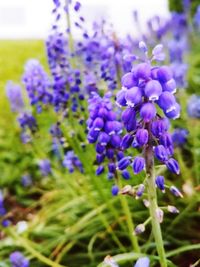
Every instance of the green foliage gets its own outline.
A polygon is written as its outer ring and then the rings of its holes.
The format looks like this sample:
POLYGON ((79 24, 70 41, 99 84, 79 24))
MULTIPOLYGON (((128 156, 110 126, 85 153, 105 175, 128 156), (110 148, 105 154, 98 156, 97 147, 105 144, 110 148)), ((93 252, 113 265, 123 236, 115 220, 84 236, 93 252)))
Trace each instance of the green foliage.
MULTIPOLYGON (((179 13, 183 12, 183 4, 184 0, 169 0, 168 3, 170 12, 171 11, 175 11, 179 13)), ((191 4, 191 15, 193 16, 195 14, 197 7, 200 3, 199 0, 190 0, 191 4)))

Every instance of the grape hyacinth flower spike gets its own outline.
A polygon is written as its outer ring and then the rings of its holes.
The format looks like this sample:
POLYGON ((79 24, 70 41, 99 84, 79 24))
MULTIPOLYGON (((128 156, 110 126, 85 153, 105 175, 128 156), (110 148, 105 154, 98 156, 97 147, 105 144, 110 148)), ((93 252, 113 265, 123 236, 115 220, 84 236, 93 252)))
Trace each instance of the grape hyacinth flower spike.
POLYGON ((10 254, 10 258, 11 266, 14 267, 19 267, 17 266, 24 267, 29 267, 30 263, 29 265, 29 260, 25 258, 21 252, 16 251, 10 254))
MULTIPOLYGON (((165 190, 164 177, 158 176, 155 180, 154 165, 158 160, 161 164, 165 164, 169 171, 176 174, 180 173, 178 162, 172 158, 173 154, 173 142, 170 133, 168 132, 170 119, 177 119, 180 115, 180 105, 178 104, 174 95, 176 86, 171 69, 167 66, 162 66, 161 63, 165 58, 162 45, 157 45, 152 51, 152 56, 148 58, 148 49, 144 42, 140 42, 139 47, 144 54, 144 56, 138 64, 133 66, 131 71, 122 77, 122 89, 117 93, 116 100, 119 107, 126 107, 122 114, 122 121, 128 133, 122 140, 126 140, 125 145, 122 141, 121 149, 125 150, 130 147, 136 147, 141 151, 141 155, 128 159, 124 158, 119 161, 118 165, 122 166, 124 171, 130 165, 132 165, 133 173, 137 174, 145 169, 147 176, 143 184, 140 185, 136 194, 136 198, 141 197, 144 191, 147 190, 150 215, 153 231, 161 266, 165 267, 167 266, 165 253, 160 226, 163 218, 163 211, 158 207, 156 195, 156 186, 164 192, 165 190), (153 61, 158 63, 156 66, 151 64, 153 61)), ((146 223, 143 223, 144 228, 146 223)))

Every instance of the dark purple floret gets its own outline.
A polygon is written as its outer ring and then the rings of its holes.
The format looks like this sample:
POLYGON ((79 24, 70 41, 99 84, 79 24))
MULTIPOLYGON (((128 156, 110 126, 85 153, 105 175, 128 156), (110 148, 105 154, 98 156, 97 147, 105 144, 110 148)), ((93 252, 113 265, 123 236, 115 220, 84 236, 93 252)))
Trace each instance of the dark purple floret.
POLYGON ((118 195, 119 189, 120 188, 116 185, 113 186, 111 192, 112 190, 112 195, 114 196, 118 195))

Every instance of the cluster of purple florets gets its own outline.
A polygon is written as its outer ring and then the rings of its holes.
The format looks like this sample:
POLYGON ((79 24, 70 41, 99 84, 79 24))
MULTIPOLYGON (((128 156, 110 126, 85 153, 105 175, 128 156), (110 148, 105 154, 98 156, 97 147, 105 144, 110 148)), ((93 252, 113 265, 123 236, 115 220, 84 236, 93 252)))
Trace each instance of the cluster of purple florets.
POLYGON ((50 90, 50 84, 51 86, 50 80, 47 74, 38 60, 32 59, 27 62, 25 66, 25 71, 22 80, 26 89, 30 102, 31 105, 36 105, 38 110, 36 111, 41 112, 42 108, 42 104, 47 104, 51 103, 52 99, 52 93, 50 90))
MULTIPOLYGON (((176 91, 176 83, 173 77, 171 69, 166 66, 152 66, 151 61, 146 58, 146 61, 133 66, 132 71, 126 74, 122 78, 122 89, 117 94, 116 101, 119 106, 126 107, 122 114, 122 120, 128 133, 123 137, 122 144, 122 148, 126 149, 132 146, 144 149, 150 143, 154 148, 154 154, 157 160, 158 160, 165 164, 170 171, 177 174, 180 172, 178 164, 176 160, 172 158, 173 152, 173 144, 171 136, 168 132, 169 126, 169 119, 175 119, 179 117, 180 113, 180 106, 177 102, 174 94, 176 91)), ((134 158, 127 157, 120 160, 117 167, 121 170, 126 169, 131 163, 135 175, 145 168, 145 160, 142 155, 134 158)), ((153 54, 152 59, 159 61, 163 57, 162 46, 158 45, 153 50, 153 54)), ((146 55, 147 57, 147 49, 145 44, 142 41, 139 45, 146 55)))
POLYGON ((113 178, 116 172, 116 161, 123 157, 123 153, 119 150, 121 141, 122 125, 117 119, 117 115, 113 110, 113 106, 111 100, 111 94, 107 93, 102 99, 98 94, 94 93, 89 100, 89 108, 88 106, 89 114, 89 119, 87 120, 88 134, 88 139, 89 143, 96 143, 96 150, 97 154, 96 156, 96 160, 99 165, 96 171, 96 174, 99 175, 104 171, 104 167, 103 163, 105 158, 107 158, 109 162, 108 165, 108 178, 113 178))
POLYGON ((17 251, 14 252, 10 254, 10 258, 11 266, 14 267, 29 267, 30 263, 29 265, 29 260, 25 258, 21 252, 17 251))
POLYGON ((63 164, 64 167, 67 168, 70 173, 73 173, 75 169, 78 169, 82 174, 84 171, 83 166, 80 160, 76 154, 75 155, 74 151, 68 151, 65 155, 64 157, 63 164))

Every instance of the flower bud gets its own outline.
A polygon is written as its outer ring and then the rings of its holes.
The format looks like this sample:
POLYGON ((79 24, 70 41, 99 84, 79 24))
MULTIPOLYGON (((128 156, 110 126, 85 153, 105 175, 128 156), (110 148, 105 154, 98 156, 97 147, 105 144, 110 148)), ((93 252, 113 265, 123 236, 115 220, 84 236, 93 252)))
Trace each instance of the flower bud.
POLYGON ((98 141, 101 145, 102 146, 106 146, 110 140, 110 136, 106 133, 104 132, 102 132, 99 134, 98 141))
POLYGON ((130 147, 132 143, 134 138, 133 137, 131 134, 126 134, 122 139, 120 146, 122 150, 124 150, 130 147))
POLYGON ((166 114, 174 110, 175 110, 176 99, 175 99, 174 95, 167 91, 164 91, 160 96, 158 102, 159 107, 164 110, 164 111, 166 114))
POLYGON ((99 131, 103 128, 104 124, 104 122, 102 118, 98 117, 94 120, 93 125, 93 127, 95 131, 99 131))
POLYGON ((180 170, 178 162, 174 159, 172 158, 171 158, 165 163, 167 167, 171 172, 176 174, 178 175, 180 174, 180 170))
POLYGON ((108 159, 113 159, 115 154, 113 153, 115 152, 114 149, 110 148, 109 147, 106 151, 106 155, 108 159))
POLYGON ((108 165, 108 169, 110 173, 115 173, 116 169, 116 167, 115 163, 109 163, 108 165))
POLYGON ((104 171, 104 166, 100 165, 96 170, 96 174, 97 176, 103 173, 104 171))
POLYGON ((174 79, 170 79, 170 80, 163 84, 163 90, 166 91, 167 91, 173 94, 176 93, 176 83, 174 79))
POLYGON ((160 81, 165 83, 166 82, 173 78, 172 70, 167 66, 163 66, 159 68, 157 73, 158 77, 158 78, 160 81))
POLYGON ((166 149, 163 145, 159 145, 155 147, 154 151, 156 158, 162 162, 164 162, 168 160, 168 155, 166 149))
POLYGON ((150 101, 154 101, 159 99, 159 95, 160 96, 162 92, 162 88, 159 82, 155 80, 150 80, 146 85, 144 91, 145 91, 145 95, 147 96, 150 101))
POLYGON ((151 73, 151 69, 149 64, 147 63, 142 63, 138 64, 134 71, 135 78, 136 76, 137 78, 138 79, 143 79, 145 80, 149 78, 151 73))
POLYGON ((119 189, 120 188, 116 185, 112 186, 112 187, 111 191, 113 196, 114 196, 118 195, 119 189))
POLYGON ((163 192, 165 192, 165 186, 164 181, 165 183, 164 176, 157 176, 155 180, 156 186, 163 192))
POLYGON ((143 203, 146 208, 149 208, 150 204, 150 203, 147 199, 143 199, 143 203))
POLYGON ((115 148, 119 148, 120 147, 121 139, 119 135, 111 135, 110 140, 110 144, 115 148))
POLYGON ((143 170, 145 166, 145 161, 143 157, 136 156, 134 160, 132 166, 134 173, 135 174, 137 174, 143 170))
POLYGON ((148 143, 148 131, 145 129, 139 129, 138 131, 137 129, 136 136, 136 140, 139 146, 142 146, 148 143))
POLYGON ((164 213, 163 210, 162 210, 159 208, 157 208, 156 211, 156 216, 160 224, 161 223, 163 222, 164 213))
POLYGON ((132 186, 131 185, 127 185, 121 189, 120 193, 123 194, 128 194, 132 193, 132 186))
POLYGON ((169 119, 173 119, 174 120, 180 117, 180 112, 181 108, 179 104, 177 103, 176 102, 173 108, 174 109, 168 112, 165 112, 165 114, 169 119))
POLYGON ((145 186, 142 184, 140 184, 136 192, 136 199, 140 198, 143 194, 145 189, 145 186))
POLYGON ((123 178, 126 180, 129 180, 130 178, 130 174, 127 170, 123 170, 125 171, 121 171, 123 172, 121 173, 123 178))
POLYGON ((168 205, 167 208, 170 213, 178 214, 179 212, 179 210, 174 206, 168 205))
POLYGON ((96 152, 100 154, 102 154, 105 150, 105 146, 100 145, 102 144, 97 143, 96 146, 96 152))
POLYGON ((143 105, 140 111, 140 114, 141 118, 145 121, 143 122, 148 122, 152 120, 156 115, 156 110, 155 106, 151 103, 147 103, 143 104, 143 105))
POLYGON ((183 196, 181 192, 180 193, 179 189, 174 186, 171 186, 170 188, 170 192, 177 197, 179 197, 183 198, 183 196))
POLYGON ((121 107, 122 106, 126 106, 126 102, 125 95, 127 90, 123 88, 116 94, 116 103, 121 107))
POLYGON ((145 230, 145 225, 144 224, 140 224, 138 225, 137 225, 134 231, 134 234, 137 235, 143 233, 145 230))
POLYGON ((134 79, 134 74, 131 72, 127 73, 122 77, 122 78, 121 82, 123 86, 124 87, 128 89, 136 85, 136 83, 134 79))
POLYGON ((141 102, 142 98, 142 93, 140 88, 138 87, 134 87, 130 88, 129 90, 127 90, 125 95, 126 103, 128 106, 133 107, 141 102))
POLYGON ((169 126, 169 124, 168 119, 159 119, 154 121, 153 120, 151 127, 152 132, 154 136, 158 138, 164 133, 168 130, 169 126))
POLYGON ((129 156, 122 158, 118 163, 117 169, 118 168, 120 170, 124 170, 125 169, 130 165, 130 161, 131 157, 129 156))

